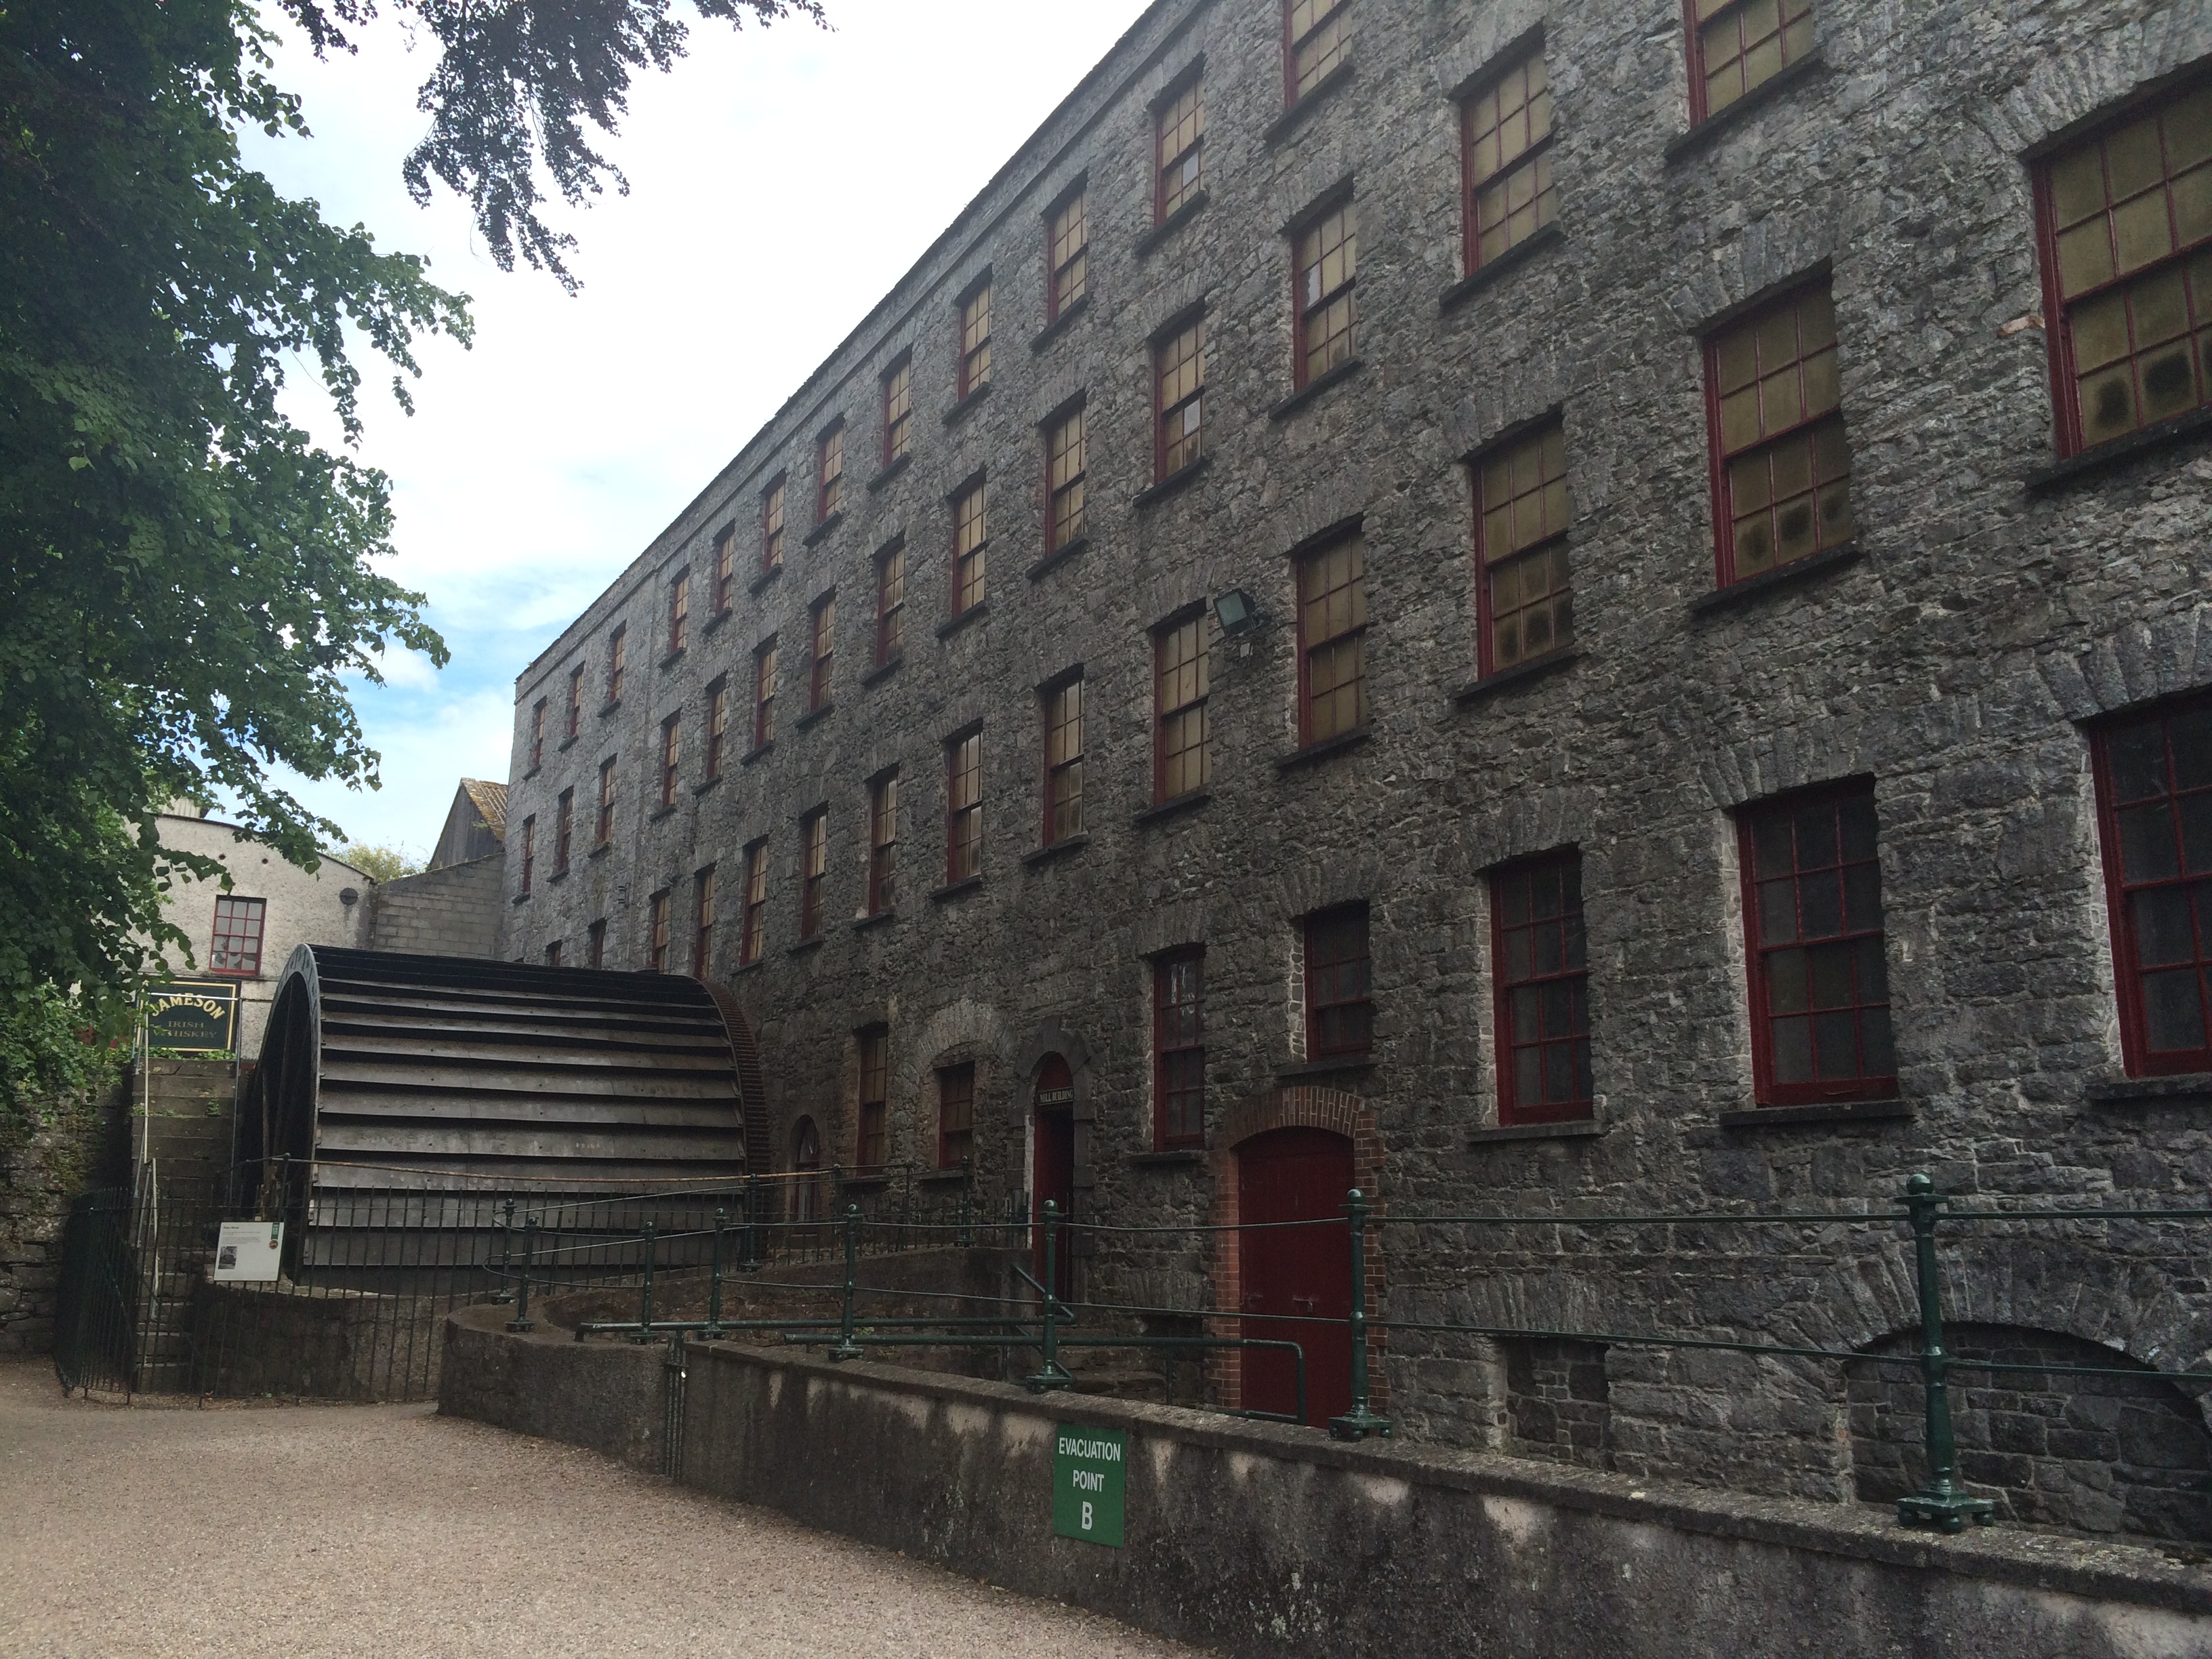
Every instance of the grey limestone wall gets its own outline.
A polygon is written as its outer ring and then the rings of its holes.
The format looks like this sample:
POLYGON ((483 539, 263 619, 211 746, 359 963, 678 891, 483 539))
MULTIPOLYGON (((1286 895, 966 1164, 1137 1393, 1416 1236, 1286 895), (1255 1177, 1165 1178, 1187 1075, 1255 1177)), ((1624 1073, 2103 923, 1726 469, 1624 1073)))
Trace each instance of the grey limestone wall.
MULTIPOLYGON (((1147 952, 1204 945, 1209 1127, 1294 1077, 1357 1096, 1380 1136, 1382 1200, 1400 1211, 1887 1201, 1917 1169, 1963 1195, 2201 1194, 2212 1165, 2206 1094, 2110 1096, 2121 1062, 2085 720, 2212 682, 2204 634, 2212 461, 2200 441, 2039 488, 2054 435, 2030 185, 2034 148, 2212 53, 2212 15, 2191 0, 2020 0, 1977 6, 1819 0, 1813 67, 1692 143, 1677 0, 1352 0, 1352 74, 1285 127, 1275 0, 1162 0, 758 435, 519 681, 511 822, 538 817, 536 888, 525 900, 511 835, 501 953, 532 957, 605 921, 610 967, 645 963, 650 896, 669 892, 675 938, 689 939, 696 872, 718 868, 722 918, 710 963, 759 1031, 781 1154, 802 1113, 822 1125, 830 1162, 853 1158, 857 1028, 890 1025, 893 1157, 934 1157, 933 1066, 976 1060, 978 1181, 994 1195, 1026 1188, 1030 1079, 1050 1052, 1074 1070, 1079 1212, 1129 1223, 1204 1222, 1231 1150, 1152 1161, 1147 952), (1873 781, 1902 1110, 1884 1118, 1755 1116, 1733 811, 1781 791, 1856 777, 1873 781), (1729 606, 1698 608, 1715 580, 1699 335, 1750 301, 1825 271, 1837 311, 1856 556, 1729 606), (1598 1133, 1498 1139, 1485 872, 1504 860, 1571 845, 1583 863, 1598 1133), (1554 410, 1565 426, 1577 658, 1463 706, 1477 659, 1468 453, 1554 410), (1539 25, 1557 111, 1558 240, 1447 305, 1462 273, 1456 91, 1539 25), (1279 766, 1295 744, 1294 548, 1356 517, 1368 566, 1370 735, 1315 764, 1279 766), (1175 817, 1140 821, 1152 779, 1149 629, 1232 586, 1255 596, 1266 625, 1212 650, 1211 797, 1175 817), (1292 410, 1288 223, 1349 179, 1359 222, 1358 369, 1292 410), (1317 1079, 1299 1069, 1297 919, 1349 898, 1372 907, 1376 1030, 1371 1063, 1317 1079), (1196 304, 1212 336, 1206 470, 1152 501, 1148 339, 1196 304), (1079 665, 1086 683, 1085 841, 1050 858, 1039 853, 1040 686, 1079 665), (1203 62, 1206 206, 1152 246, 1150 104, 1203 62), (1040 421, 1085 398, 1091 522, 1085 550, 1044 569, 1040 421), (986 778, 983 879, 942 896, 943 739, 980 720, 986 778), (1042 214, 1080 178, 1090 191, 1090 300, 1072 323, 1043 332, 1042 214), (982 470, 990 487, 988 610, 949 634, 950 491, 982 470), (866 780, 896 766, 902 785, 896 915, 861 929, 866 780), (993 387, 953 411, 954 301, 988 270, 995 283, 993 387), (908 556, 904 656, 870 674, 872 558, 902 537, 908 556), (797 950, 799 818, 828 806, 830 926, 797 950), (878 479, 879 375, 911 351, 917 410, 912 459, 878 479), (808 607, 834 591, 839 609, 830 711, 799 725, 808 607), (750 663, 770 635, 785 652, 775 743, 740 764, 750 663), (765 836, 771 854, 765 959, 736 963, 739 852, 765 836), (837 418, 848 429, 844 514, 817 535, 807 511, 815 437, 837 418), (757 584, 760 495, 779 472, 793 480, 787 562, 757 584), (732 764, 712 784, 697 769, 708 684, 732 686, 732 764), (660 721, 683 717, 685 765, 672 811, 652 785, 660 721), (738 549, 736 603, 709 621, 712 544, 728 528, 738 549), (667 584, 691 570, 689 647, 662 654, 667 584), (553 873, 550 824, 561 789, 578 801, 574 867, 553 873), (588 857, 599 766, 616 760, 612 843, 588 857), (602 710, 606 637, 621 623, 630 644, 625 696, 602 710), (581 736, 559 741, 568 673, 586 665, 581 736), (532 769, 531 708, 551 704, 544 761, 532 769)), ((1389 1314, 1553 1328, 1881 1342, 1914 1319, 1894 1241, 1809 1234, 1589 1253, 1532 1231, 1499 1241, 1443 1231, 1386 1237, 1389 1314)), ((1843 1382, 1832 1366, 1609 1349, 1605 1413, 1613 1465, 1842 1500, 1852 1486, 1843 1382)), ((2212 1304, 2181 1241, 2148 1231, 1959 1248, 1959 1294, 1994 1316, 2179 1367, 2212 1350, 2212 1304)), ((1510 1368, 1486 1345, 1394 1334, 1383 1376, 1406 1432, 1484 1445, 1515 1432, 1510 1368)), ((1212 1292, 1201 1240, 1086 1258, 1091 1292, 1194 1307, 1212 1292)))
POLYGON ((502 857, 495 854, 377 884, 374 894, 368 945, 369 949, 401 953, 489 958, 499 955, 500 912, 504 901, 502 857))
POLYGON ((95 1098, 48 1103, 12 1143, 0 1146, 0 1354, 49 1352, 52 1347, 63 1237, 70 1200, 84 1189, 127 1180, 131 1103, 127 1085, 120 1082, 95 1098))

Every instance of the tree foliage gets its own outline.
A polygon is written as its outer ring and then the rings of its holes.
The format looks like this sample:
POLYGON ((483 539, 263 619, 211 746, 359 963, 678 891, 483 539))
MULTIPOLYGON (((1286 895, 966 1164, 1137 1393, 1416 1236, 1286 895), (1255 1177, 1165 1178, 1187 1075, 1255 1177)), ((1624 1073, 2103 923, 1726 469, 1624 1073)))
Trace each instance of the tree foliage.
POLYGON ((401 850, 374 845, 349 844, 340 848, 336 854, 337 858, 362 871, 380 883, 420 873, 423 867, 420 862, 410 859, 401 850))

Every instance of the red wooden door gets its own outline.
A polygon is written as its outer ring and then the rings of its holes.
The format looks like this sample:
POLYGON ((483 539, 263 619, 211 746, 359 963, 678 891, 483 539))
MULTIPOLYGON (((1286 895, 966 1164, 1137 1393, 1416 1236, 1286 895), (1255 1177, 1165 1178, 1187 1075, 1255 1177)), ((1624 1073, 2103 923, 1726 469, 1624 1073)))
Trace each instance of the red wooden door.
MULTIPOLYGON (((1064 1058, 1049 1056, 1037 1073, 1033 1119, 1033 1255, 1032 1272, 1042 1284, 1045 1275, 1045 1237, 1042 1221, 1045 1202, 1051 1200, 1063 1219, 1070 1214, 1073 1194, 1074 1139, 1072 1072, 1064 1058)), ((1072 1237, 1064 1228, 1058 1231, 1053 1289, 1062 1299, 1072 1296, 1072 1237)))
MULTIPOLYGON (((1318 1426, 1351 1408, 1351 1340, 1347 1323, 1351 1314, 1351 1277, 1345 1199, 1354 1181, 1351 1140, 1327 1131, 1297 1127, 1270 1132, 1238 1146, 1239 1218, 1246 1227, 1322 1219, 1338 1224, 1283 1227, 1239 1234, 1243 1311, 1273 1317, 1241 1322, 1245 1339, 1296 1341, 1304 1352, 1307 1424, 1318 1426)), ((1288 1352, 1247 1349, 1243 1355, 1243 1405, 1249 1409, 1289 1413, 1296 1410, 1296 1362, 1288 1352)))

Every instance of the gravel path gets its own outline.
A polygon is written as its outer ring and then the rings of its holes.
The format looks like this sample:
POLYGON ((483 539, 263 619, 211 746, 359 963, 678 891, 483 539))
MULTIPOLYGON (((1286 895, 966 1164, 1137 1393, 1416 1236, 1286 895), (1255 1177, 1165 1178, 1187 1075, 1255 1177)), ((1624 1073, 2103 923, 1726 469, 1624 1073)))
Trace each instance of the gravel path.
POLYGON ((681 1491, 589 1452, 435 1416, 430 1407, 129 1409, 64 1400, 45 1364, 0 1363, 0 1654, 50 1659, 137 1659, 141 1656, 222 1656, 223 1659, 439 1659, 733 1656, 833 1659, 840 1656, 990 1656, 990 1659, 1163 1659, 1194 1651, 1088 1614, 1014 1595, 751 1509, 681 1491))

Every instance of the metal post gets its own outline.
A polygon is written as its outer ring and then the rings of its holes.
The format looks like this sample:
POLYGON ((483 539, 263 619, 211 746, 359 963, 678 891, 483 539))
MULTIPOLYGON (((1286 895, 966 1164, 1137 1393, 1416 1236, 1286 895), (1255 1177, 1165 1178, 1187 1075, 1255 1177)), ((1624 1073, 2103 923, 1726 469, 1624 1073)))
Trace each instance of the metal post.
POLYGON ((511 1304, 514 1298, 509 1282, 510 1249, 513 1232, 515 1200, 511 1197, 505 1201, 503 1220, 501 1225, 499 1287, 492 1299, 496 1304, 511 1304))
POLYGON ((725 1334, 721 1323, 724 1237, 726 1223, 726 1210, 718 1206, 714 1213, 711 1261, 708 1322, 701 1334, 707 1340, 720 1340, 725 1334))
POLYGON ((862 1350, 854 1340, 854 1305, 858 1230, 860 1218, 857 1205, 848 1205, 843 1223, 843 1237, 845 1266, 840 1340, 827 1352, 831 1361, 843 1361, 862 1357, 862 1350))
POLYGON ((653 1291, 657 1228, 655 1222, 648 1218, 643 1228, 644 1255, 639 1330, 632 1340, 641 1343, 650 1340, 653 1325, 653 1291))
POLYGON ((962 1179, 960 1186, 958 1231, 957 1237, 959 1248, 966 1249, 971 1246, 970 1214, 972 1174, 969 1158, 963 1158, 962 1161, 962 1179))
POLYGON ((1916 1246, 1917 1283, 1922 1327, 1921 1368, 1925 1397, 1925 1438, 1929 1479, 1922 1490, 1899 1500, 1899 1520, 1907 1526, 1931 1526, 1950 1534, 1963 1531, 1967 1523, 1992 1524, 1993 1504, 1966 1496, 1956 1480, 1956 1449, 1946 1384, 1949 1361, 1943 1345, 1936 1231, 1945 1195, 1936 1192, 1927 1174, 1914 1174, 1906 1183, 1905 1199, 1916 1246))
POLYGON ((759 1222, 760 1212, 757 1175, 749 1171, 746 1179, 745 1206, 745 1250, 740 1270, 749 1272, 757 1271, 763 1263, 759 1244, 759 1222))
POLYGON ((1392 1432, 1390 1422, 1370 1411, 1366 1302, 1367 1288, 1364 1255, 1364 1228, 1371 1208, 1358 1188, 1352 1188, 1347 1196, 1352 1288, 1350 1313, 1352 1406, 1346 1414, 1330 1420, 1328 1429, 1334 1438, 1355 1441, 1374 1435, 1387 1437, 1392 1432))
POLYGON ((1043 1205, 1044 1268, 1041 1286, 1042 1302, 1041 1364, 1038 1372, 1022 1380, 1031 1392, 1041 1393, 1071 1387, 1073 1378, 1057 1361, 1058 1300, 1055 1293, 1058 1234, 1060 1219, 1055 1201, 1048 1199, 1043 1205))
POLYGON ((531 1268, 538 1218, 533 1213, 526 1217, 524 1228, 522 1263, 516 1307, 516 1317, 507 1323, 506 1329, 512 1333, 528 1333, 535 1328, 529 1315, 529 1298, 531 1281, 531 1268))

